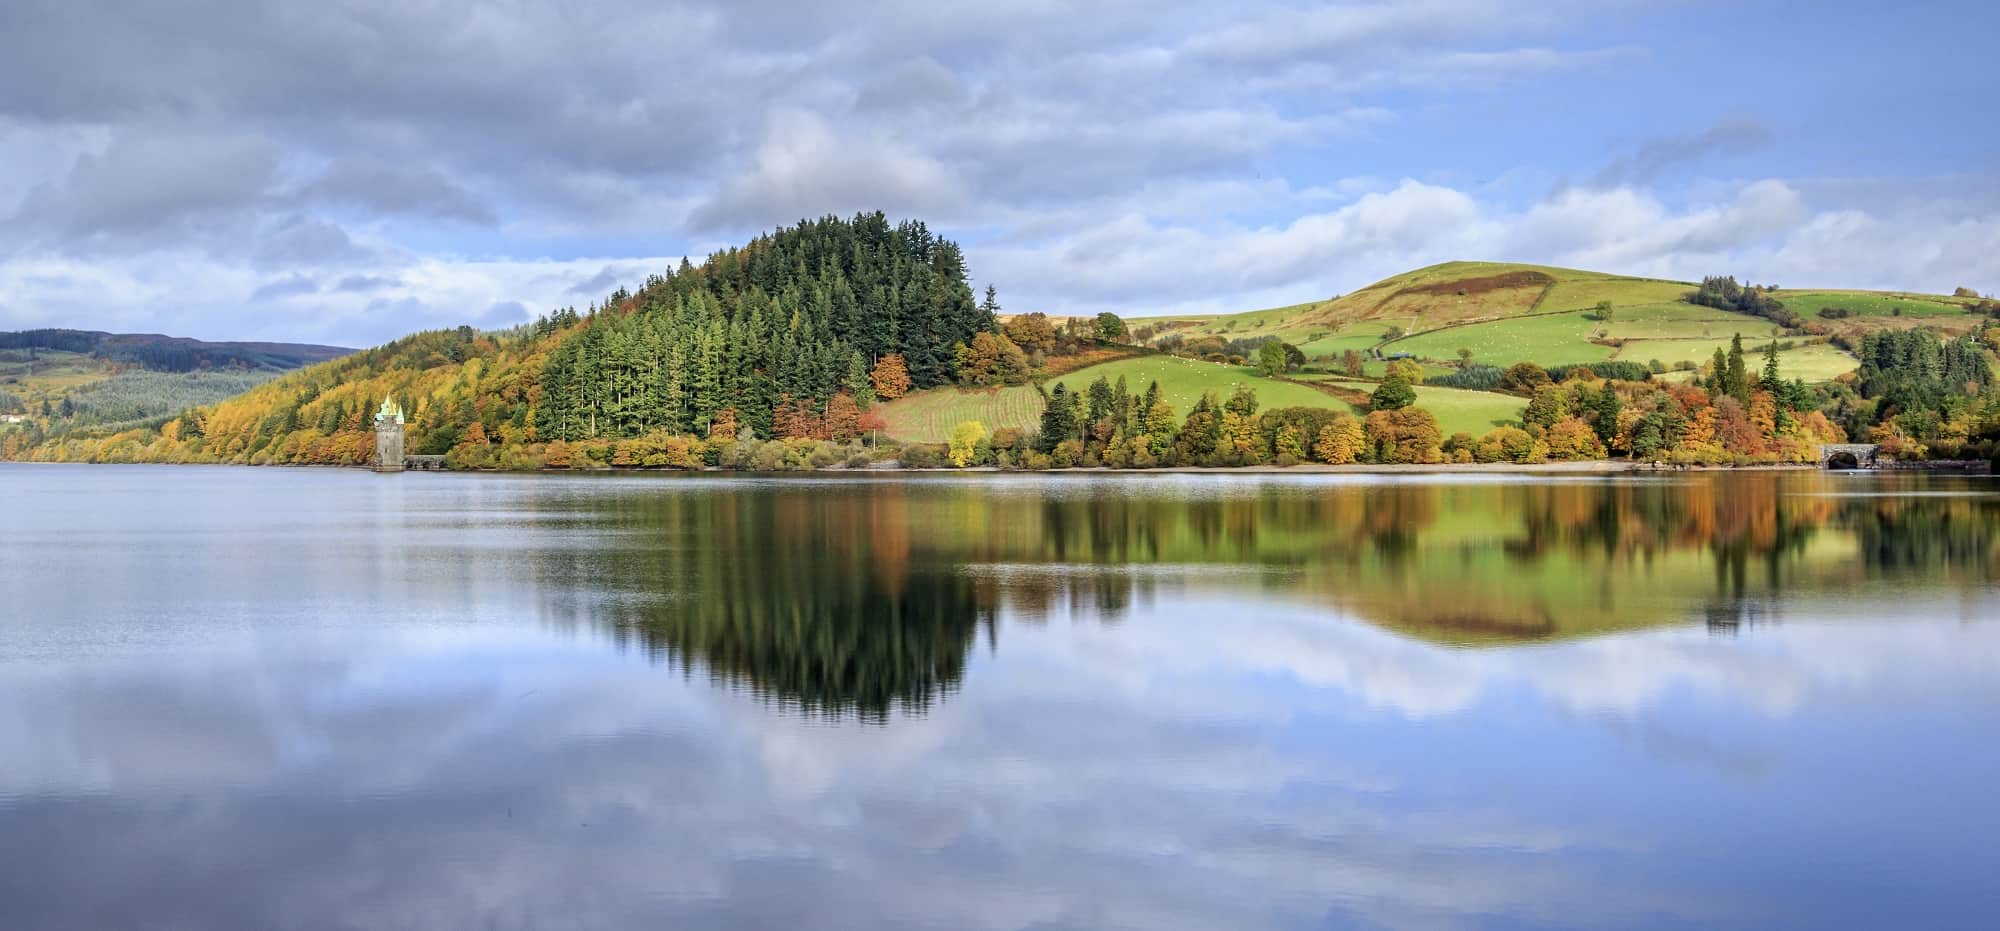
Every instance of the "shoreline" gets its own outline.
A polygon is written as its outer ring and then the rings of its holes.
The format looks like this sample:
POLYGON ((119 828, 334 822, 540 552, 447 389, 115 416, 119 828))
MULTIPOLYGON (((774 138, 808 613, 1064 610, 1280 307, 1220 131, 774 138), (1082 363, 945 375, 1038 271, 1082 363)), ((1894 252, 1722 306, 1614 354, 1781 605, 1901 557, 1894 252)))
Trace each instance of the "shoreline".
MULTIPOLYGON (((702 469, 611 467, 607 468, 508 470, 493 469, 404 471, 494 475, 735 474, 765 476, 994 474, 999 475, 1100 475, 1104 474, 1243 475, 1283 474, 1338 475, 1498 474, 1543 475, 1675 474, 1689 472, 1808 472, 1993 474, 1992 464, 1981 460, 1922 460, 1869 468, 1834 470, 1812 463, 1769 463, 1745 465, 1696 464, 1674 465, 1608 460, 1588 460, 1531 464, 1503 463, 1351 464, 1302 463, 1294 466, 1174 467, 1148 469, 1119 469, 1106 467, 1030 470, 983 466, 963 468, 837 467, 812 470, 762 471, 710 467, 702 469)), ((0 459, 0 465, 54 466, 61 465, 122 465, 168 467, 185 466, 239 468, 374 470, 364 465, 298 464, 260 465, 218 462, 132 463, 48 462, 0 459)))

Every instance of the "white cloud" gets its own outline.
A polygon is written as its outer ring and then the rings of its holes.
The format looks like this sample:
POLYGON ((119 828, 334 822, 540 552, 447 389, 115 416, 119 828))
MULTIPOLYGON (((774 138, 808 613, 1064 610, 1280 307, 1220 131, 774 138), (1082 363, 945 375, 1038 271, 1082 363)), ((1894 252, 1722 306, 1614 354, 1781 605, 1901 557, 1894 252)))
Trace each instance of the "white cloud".
POLYGON ((267 279, 250 267, 191 252, 173 252, 141 264, 99 257, 71 258, 48 254, 0 261, 0 285, 10 323, 23 327, 69 326, 86 319, 99 329, 154 331, 211 339, 278 339, 339 344, 383 342, 414 331, 469 324, 485 327, 512 326, 558 306, 583 306, 601 299, 617 286, 577 291, 612 270, 616 283, 633 285, 678 263, 679 257, 546 260, 488 259, 431 256, 405 259, 387 276, 289 274, 267 279), (524 307, 520 313, 504 315, 494 309, 524 307))
MULTIPOLYGON (((1892 160, 1850 162, 1837 180, 1788 176, 1780 158, 1814 143, 1744 100, 1722 123, 1635 140, 1604 105, 1570 116, 1563 105, 1598 81, 1668 81, 1689 62, 1649 51, 1641 21, 1667 0, 1430 0, 1317 5, 1092 4, 975 0, 942 15, 911 1, 636 5, 627 0, 583 0, 562 9, 341 1, 243 10, 230 3, 193 3, 174 18, 134 19, 115 4, 27 1, 0 47, 0 115, 0 276, 27 287, 0 295, 0 327, 45 323, 360 343, 395 335, 388 326, 476 317, 509 300, 538 309, 548 292, 495 294, 552 255, 635 262, 727 245, 800 217, 878 209, 921 219, 965 244, 977 283, 997 283, 1011 309, 1212 312, 1327 296, 1433 260, 1516 259, 1685 277, 1716 271, 1830 284, 1996 290, 1993 249, 2000 199, 1986 166, 1945 162, 1938 178, 1897 177, 1892 160), (376 288, 374 312, 327 278, 385 282, 419 260, 493 278, 431 292, 376 288), (34 278, 61 262, 80 263, 113 283, 92 302, 34 278), (258 286, 293 274, 314 277, 321 293, 267 302, 245 300, 258 286), (1596 177, 1596 185, 1523 202, 1516 177, 1596 177), (1686 177, 1721 155, 1737 180, 1686 177), (1574 152, 1598 152, 1606 168, 1562 164, 1574 152)), ((1880 64, 1910 82, 1929 72, 1880 64)))
POLYGON ((1642 188, 1565 188, 1522 210, 1511 210, 1462 190, 1410 180, 1274 228, 1159 221, 1132 213, 1069 234, 968 250, 975 267, 1013 291, 1010 307, 1072 313, 1108 309, 1132 314, 1222 311, 1329 297, 1412 268, 1447 260, 1506 260, 1684 279, 1725 272, 1783 284, 1947 291, 1962 284, 1985 290, 2000 288, 2000 215, 1967 218, 1940 226, 1924 211, 1877 214, 1837 209, 1816 210, 1792 184, 1767 178, 1724 189, 1724 199, 1675 209, 1642 188))
POLYGON ((887 138, 839 137, 824 118, 800 111, 784 111, 771 117, 747 172, 722 181, 714 198, 696 209, 690 219, 694 229, 761 229, 791 224, 799 219, 877 209, 903 215, 931 216, 956 214, 967 202, 963 184, 943 161, 887 138))

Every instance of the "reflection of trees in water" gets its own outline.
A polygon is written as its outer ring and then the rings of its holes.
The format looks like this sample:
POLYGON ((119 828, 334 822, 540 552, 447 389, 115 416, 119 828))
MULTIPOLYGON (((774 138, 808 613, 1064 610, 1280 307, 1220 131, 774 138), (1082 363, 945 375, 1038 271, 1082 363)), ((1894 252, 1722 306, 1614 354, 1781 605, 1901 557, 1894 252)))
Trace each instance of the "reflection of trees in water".
POLYGON ((1026 566, 979 572, 980 587, 990 591, 992 599, 1001 604, 1008 620, 1040 626, 1065 611, 1070 618, 1108 624, 1119 623, 1137 601, 1152 601, 1157 587, 1151 575, 1124 568, 1103 567, 1074 571, 1026 566))
POLYGON ((895 709, 918 711, 959 686, 973 644, 996 639, 998 615, 1033 623, 1059 615, 1107 623, 1154 597, 1156 587, 1253 585, 1296 597, 1329 599, 1378 623, 1457 642, 1519 641, 1698 618, 1727 630, 1802 586, 1847 584, 1854 576, 1842 556, 1852 552, 1872 574, 1949 571, 1991 579, 2000 505, 1971 498, 1845 498, 1829 495, 1824 476, 1757 473, 1672 482, 1594 481, 1494 484, 1266 485, 1228 491, 1119 481, 1042 495, 969 483, 906 483, 676 486, 669 492, 627 497, 586 529, 611 532, 610 544, 570 553, 562 571, 572 590, 607 594, 594 613, 656 655, 809 711, 880 719, 895 709), (1811 544, 1829 530, 1853 532, 1855 550, 1811 544))
POLYGON ((980 627, 992 628, 992 614, 979 605, 971 579, 952 573, 913 572, 900 590, 890 591, 868 584, 847 587, 824 570, 800 566, 780 583, 768 578, 731 580, 696 597, 675 598, 619 614, 618 624, 640 637, 650 653, 687 668, 701 667, 713 676, 747 687, 762 697, 812 713, 839 715, 851 711, 865 720, 885 720, 891 711, 922 712, 934 700, 956 691, 963 677, 966 657, 980 627))
MULTIPOLYGON (((1124 506, 1078 500, 1050 513, 1035 499, 994 497, 968 486, 827 483, 754 489, 734 486, 620 500, 595 527, 612 529, 609 546, 571 554, 562 582, 605 595, 591 611, 621 638, 676 666, 700 671, 778 703, 810 713, 885 720, 892 711, 920 712, 961 686, 969 651, 983 635, 990 645, 997 639, 997 615, 1003 610, 1026 621, 1048 617, 1061 605, 1074 617, 1112 623, 1152 590, 1153 581, 1132 568, 1155 561, 1150 520, 1124 506)), ((1156 500, 1159 515, 1174 510, 1156 500)))
POLYGON ((1732 636, 1741 633, 1744 628, 1761 626, 1775 623, 1781 619, 1775 602, 1743 597, 1722 597, 1703 603, 1701 614, 1709 633, 1732 636))
POLYGON ((610 546, 578 557, 594 563, 586 585, 610 594, 597 614, 652 655, 688 670, 698 669, 774 702, 814 714, 855 714, 865 720, 885 720, 891 711, 920 712, 961 684, 967 655, 983 626, 991 637, 993 602, 969 576, 947 565, 912 562, 921 532, 905 495, 897 487, 861 489, 830 484, 760 489, 732 486, 625 499, 607 516, 617 532, 610 546))
POLYGON ((1856 500, 1843 515, 1856 534, 1863 563, 1870 571, 1880 574, 1942 571, 1979 580, 1991 580, 1997 576, 1995 537, 2000 534, 2000 499, 1984 497, 1892 497, 1856 500))

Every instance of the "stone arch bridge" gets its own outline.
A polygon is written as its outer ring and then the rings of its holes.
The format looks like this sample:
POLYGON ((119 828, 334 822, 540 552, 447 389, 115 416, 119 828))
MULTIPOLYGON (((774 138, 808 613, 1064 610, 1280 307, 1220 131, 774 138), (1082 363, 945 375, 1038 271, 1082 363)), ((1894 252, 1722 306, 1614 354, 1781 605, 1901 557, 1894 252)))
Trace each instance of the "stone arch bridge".
POLYGON ((1875 444, 1825 444, 1821 447, 1819 461, 1822 468, 1837 469, 1872 468, 1876 466, 1880 446, 1875 444))

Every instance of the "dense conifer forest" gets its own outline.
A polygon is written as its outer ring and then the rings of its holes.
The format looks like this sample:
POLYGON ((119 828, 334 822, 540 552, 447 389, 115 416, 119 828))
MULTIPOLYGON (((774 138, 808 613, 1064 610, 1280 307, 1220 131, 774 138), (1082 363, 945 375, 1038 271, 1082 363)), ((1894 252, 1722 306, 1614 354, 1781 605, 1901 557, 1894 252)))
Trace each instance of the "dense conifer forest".
POLYGON ((999 328, 994 305, 975 303, 960 247, 913 221, 893 226, 878 212, 844 220, 830 217, 795 226, 648 281, 636 294, 616 293, 588 327, 569 311, 538 323, 536 332, 560 338, 546 362, 535 426, 544 439, 632 438, 653 431, 708 434, 720 416, 770 437, 776 418, 824 415, 828 404, 843 393, 856 400, 872 394, 872 369, 893 356, 916 389, 948 384, 955 374, 955 349, 999 328))

